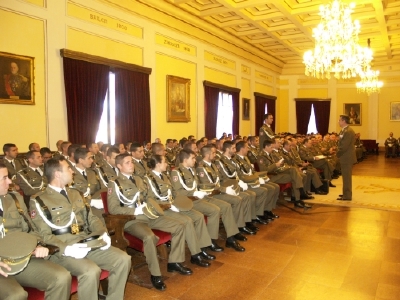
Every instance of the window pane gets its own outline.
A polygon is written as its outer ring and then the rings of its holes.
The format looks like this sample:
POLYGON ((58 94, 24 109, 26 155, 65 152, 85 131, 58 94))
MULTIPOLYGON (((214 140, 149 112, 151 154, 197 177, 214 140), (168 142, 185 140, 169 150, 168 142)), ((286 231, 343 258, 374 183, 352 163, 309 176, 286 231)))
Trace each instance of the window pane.
POLYGON ((220 92, 219 94, 218 111, 216 131, 216 138, 220 138, 224 132, 228 134, 232 133, 233 111, 232 95, 225 93, 220 92))
POLYGON ((103 106, 103 110, 99 125, 99 129, 96 136, 95 142, 101 141, 107 143, 115 144, 115 74, 111 72, 109 74, 109 88, 106 95, 103 106), (110 128, 111 140, 109 140, 108 135, 108 114, 110 114, 110 128), (108 107, 108 100, 107 102, 108 96, 110 101, 110 110, 108 107))
POLYGON ((307 134, 313 133, 317 133, 316 122, 315 117, 314 106, 312 105, 310 120, 309 121, 307 134))

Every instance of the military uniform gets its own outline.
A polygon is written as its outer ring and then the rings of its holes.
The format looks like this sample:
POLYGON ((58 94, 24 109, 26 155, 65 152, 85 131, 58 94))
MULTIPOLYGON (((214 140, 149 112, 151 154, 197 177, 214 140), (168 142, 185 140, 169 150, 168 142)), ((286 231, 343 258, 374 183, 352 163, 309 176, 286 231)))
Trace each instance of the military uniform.
POLYGON ((94 169, 98 176, 101 182, 101 186, 108 187, 109 182, 114 180, 117 178, 117 174, 118 170, 116 167, 112 167, 109 163, 104 160, 103 161, 99 166, 98 166, 94 169))
POLYGON ((175 165, 176 157, 176 153, 173 149, 166 147, 166 155, 165 153, 166 160, 169 166, 173 166, 175 165))
POLYGON ((311 151, 312 150, 308 148, 303 145, 299 147, 299 151, 298 151, 300 156, 303 161, 307 161, 311 163, 315 168, 323 170, 324 178, 329 181, 332 179, 333 168, 328 162, 326 159, 322 159, 316 160, 315 157, 311 151))
MULTIPOLYGON (((171 203, 171 208, 164 211, 165 215, 178 221, 185 225, 185 239, 192 255, 198 254, 201 250, 200 248, 204 248, 210 246, 211 242, 211 239, 208 233, 203 214, 193 209, 186 211, 181 211, 171 203)), ((149 186, 148 191, 148 196, 154 199, 161 204, 168 204, 169 202, 168 196, 170 193, 172 199, 174 194, 170 180, 168 175, 162 174, 162 180, 160 174, 156 174, 153 170, 144 178, 149 186)))
MULTIPOLYGON (((263 188, 267 189, 267 197, 265 202, 264 211, 272 211, 276 206, 277 201, 279 197, 280 189, 279 185, 278 185, 271 181, 265 181, 264 184, 261 184, 261 188, 263 188)), ((239 169, 238 168, 239 177, 242 176, 246 176, 246 174, 251 175, 255 173, 255 171, 248 158, 247 157, 243 157, 237 154, 236 154, 235 158, 238 163, 239 169)))
POLYGON ((134 173, 135 175, 141 177, 142 179, 146 176, 145 175, 149 173, 149 169, 147 166, 146 162, 145 162, 142 160, 138 160, 134 158, 133 159, 134 169, 134 173))
MULTIPOLYGON (((193 201, 194 209, 202 213, 207 216, 207 226, 210 237, 214 240, 218 240, 219 224, 220 214, 228 237, 232 236, 239 233, 232 211, 231 205, 226 202, 207 196, 202 199, 193 201)), ((177 195, 193 196, 195 191, 197 191, 197 187, 199 182, 197 175, 192 170, 185 167, 181 164, 179 167, 171 172, 172 186, 177 195)))
POLYGON ((47 186, 47 179, 44 175, 44 173, 43 168, 37 168, 41 170, 35 170, 31 167, 27 167, 17 173, 17 183, 20 187, 24 194, 24 195, 29 196, 33 195, 46 188, 47 186))
POLYGON ((8 171, 8 176, 12 181, 13 184, 17 183, 16 182, 17 176, 16 178, 17 172, 18 172, 24 168, 24 167, 20 160, 18 159, 9 160, 5 157, 3 158, 3 162, 6 166, 8 171))
MULTIPOLYGON (((45 291, 45 298, 49 300, 66 300, 70 298, 71 277, 68 271, 62 267, 57 265, 46 259, 31 257, 27 267, 20 273, 6 277, 0 276, 0 299, 27 299, 27 294, 21 286, 37 288, 45 291)), ((36 236, 39 242, 41 240, 38 234, 30 229, 27 223, 18 210, 14 198, 10 193, 0 197, 0 239, 4 233, 6 235, 13 232, 28 232, 36 236)), ((31 221, 27 213, 27 209, 22 198, 19 194, 14 193, 16 200, 20 207, 23 214, 28 222, 31 221)), ((32 223, 31 228, 36 229, 32 223)))
POLYGON ((93 214, 91 209, 82 196, 77 190, 70 188, 66 188, 67 197, 64 196, 52 186, 48 186, 45 190, 33 196, 30 203, 31 218, 38 229, 38 232, 45 243, 58 246, 61 250, 50 258, 51 261, 64 267, 73 275, 78 277, 78 299, 98 299, 98 293, 99 277, 102 269, 109 271, 109 287, 107 299, 123 299, 126 281, 130 270, 131 260, 129 256, 124 252, 112 246, 106 250, 100 250, 90 251, 85 258, 78 260, 72 257, 64 256, 66 247, 88 237, 91 232, 95 232, 101 234, 107 232, 107 230, 103 223, 93 214), (79 230, 77 234, 72 234, 71 224, 76 224, 79 230))
POLYGON ((259 131, 259 142, 260 148, 263 148, 263 144, 265 140, 272 141, 272 139, 274 139, 276 134, 275 134, 270 126, 264 123, 260 128, 259 131))
POLYGON ((250 163, 254 165, 257 161, 258 154, 259 150, 258 148, 251 145, 250 144, 249 149, 247 156, 249 158, 250 162, 250 163))
POLYGON ((393 156, 391 157, 395 157, 396 153, 397 142, 396 138, 392 137, 388 137, 385 141, 384 146, 385 144, 385 153, 386 157, 393 156))
POLYGON ((338 145, 338 149, 337 156, 339 159, 341 164, 342 170, 343 190, 343 194, 342 198, 345 200, 352 200, 352 168, 353 164, 357 162, 354 145, 355 141, 355 131, 348 125, 342 129, 339 135, 340 139, 338 145))
POLYGON ((142 240, 144 252, 151 275, 156 276, 161 276, 156 247, 158 238, 151 229, 156 229, 171 233, 172 238, 171 243, 171 249, 168 261, 171 263, 180 263, 185 261, 185 252, 184 225, 181 223, 167 216, 161 216, 155 219, 150 219, 143 214, 142 210, 143 204, 140 203, 147 197, 147 186, 139 176, 132 176, 132 180, 128 179, 124 174, 120 173, 116 180, 109 183, 108 194, 108 209, 111 214, 135 215, 136 219, 126 223, 124 227, 124 231, 142 240))

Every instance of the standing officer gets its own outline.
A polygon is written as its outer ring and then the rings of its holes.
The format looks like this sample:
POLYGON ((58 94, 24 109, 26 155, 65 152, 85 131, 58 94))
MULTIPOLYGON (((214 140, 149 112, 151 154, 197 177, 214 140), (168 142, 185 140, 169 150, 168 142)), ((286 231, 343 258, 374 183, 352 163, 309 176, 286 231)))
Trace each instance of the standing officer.
POLYGON ((260 127, 259 132, 259 142, 260 148, 262 147, 265 140, 269 140, 270 141, 275 138, 275 134, 271 127, 271 125, 273 122, 274 118, 272 114, 270 113, 268 113, 264 115, 264 121, 262 126, 260 127))
MULTIPOLYGON (((48 256, 48 249, 41 246, 37 246, 26 268, 18 274, 12 275, 7 275, 6 271, 10 271, 9 267, 5 262, 0 262, 0 299, 12 299, 23 300, 27 299, 27 292, 20 286, 32 287, 45 291, 45 298, 48 300, 66 300, 70 298, 71 277, 68 271, 62 267, 55 264, 50 261, 43 258, 48 256)), ((16 232, 26 232, 36 236, 38 243, 42 239, 33 231, 34 227, 27 213, 27 209, 21 196, 16 193, 7 193, 11 181, 8 177, 8 172, 5 164, 0 163, 0 239, 9 234, 16 232)))
POLYGON ((339 125, 342 129, 339 135, 340 139, 339 139, 337 156, 340 161, 342 171, 343 189, 343 194, 338 196, 340 197, 336 199, 338 200, 352 201, 352 169, 353 165, 357 162, 354 143, 355 143, 355 133, 353 129, 349 125, 350 121, 349 116, 345 115, 340 115, 339 121, 339 125))
POLYGON ((47 189, 35 195, 31 198, 30 206, 31 218, 44 242, 59 247, 61 251, 50 257, 51 261, 66 268, 70 273, 78 278, 78 298, 88 300, 98 300, 99 277, 102 269, 109 271, 109 286, 107 299, 120 300, 124 298, 124 291, 131 264, 130 256, 121 250, 111 246, 111 240, 103 223, 93 214, 89 205, 85 200, 81 193, 74 189, 64 187, 71 183, 73 173, 64 157, 50 159, 45 166, 45 174, 49 183, 47 189), (91 233, 98 233, 106 244, 99 249, 92 249, 85 244, 90 238, 91 233))

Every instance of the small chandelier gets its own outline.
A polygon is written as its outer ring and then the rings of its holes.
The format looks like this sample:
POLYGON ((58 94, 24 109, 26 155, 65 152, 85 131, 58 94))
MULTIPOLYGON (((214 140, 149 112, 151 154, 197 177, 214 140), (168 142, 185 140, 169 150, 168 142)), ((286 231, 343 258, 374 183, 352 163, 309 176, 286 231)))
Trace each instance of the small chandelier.
POLYGON ((357 20, 353 22, 351 17, 355 4, 346 5, 337 0, 335 0, 330 4, 320 7, 321 22, 317 27, 313 29, 313 36, 315 39, 315 48, 306 52, 303 57, 303 62, 305 65, 305 75, 320 78, 330 78, 333 72, 336 79, 344 78, 343 79, 354 77, 362 71, 368 68, 373 57, 371 49, 361 47, 358 43, 358 35, 360 31, 360 26, 357 20))
POLYGON ((379 72, 380 71, 374 71, 370 69, 366 70, 368 71, 362 72, 360 73, 361 81, 360 81, 356 83, 357 91, 357 92, 361 93, 364 92, 368 94, 369 95, 372 93, 378 93, 380 92, 380 88, 383 86, 383 82, 378 80, 379 72))

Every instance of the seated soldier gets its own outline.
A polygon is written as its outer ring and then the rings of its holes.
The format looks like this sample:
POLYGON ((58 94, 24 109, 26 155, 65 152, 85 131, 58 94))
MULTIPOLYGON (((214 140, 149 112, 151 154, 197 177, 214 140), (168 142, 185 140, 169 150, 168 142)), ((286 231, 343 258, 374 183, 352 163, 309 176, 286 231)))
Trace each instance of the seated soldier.
MULTIPOLYGON (((62 267, 44 258, 48 258, 49 249, 38 245, 34 251, 33 255, 25 269, 18 273, 13 275, 6 274, 12 270, 6 262, 0 262, 0 299, 27 299, 27 293, 21 286, 36 288, 45 292, 45 299, 50 300, 65 300, 70 299, 70 295, 71 277, 69 272, 62 267)), ((38 242, 42 241, 38 234, 34 231, 35 227, 31 222, 26 207, 22 198, 18 193, 8 193, 9 184, 11 184, 5 164, 0 163, 0 239, 8 235, 11 237, 13 232, 25 232, 33 235, 38 242)))
POLYGON ((71 184, 73 172, 63 157, 50 159, 45 166, 45 175, 49 183, 46 189, 32 197, 30 203, 31 218, 38 229, 39 234, 45 243, 59 247, 60 251, 50 257, 51 261, 66 268, 72 275, 78 277, 78 299, 97 300, 98 296, 99 277, 102 269, 109 271, 109 279, 108 299, 123 299, 126 282, 130 270, 131 258, 125 252, 111 246, 111 240, 103 223, 93 214, 89 205, 80 192, 74 189, 64 187, 71 184), (90 235, 97 234, 103 241, 103 246, 98 249, 92 249, 85 244, 89 240, 94 238, 90 235))
POLYGON ((393 158, 396 156, 396 152, 397 142, 396 138, 393 137, 393 133, 391 132, 390 131, 389 136, 385 141, 385 156, 388 157, 392 156, 393 158))
POLYGON ((41 150, 39 149, 41 149, 39 144, 34 142, 35 143, 30 143, 28 147, 28 151, 30 151, 34 150, 38 152, 41 150))
POLYGON ((101 163, 101 164, 97 166, 95 170, 97 173, 102 183, 105 187, 108 187, 110 181, 111 181, 115 180, 118 175, 118 169, 115 164, 115 159, 118 154, 120 154, 119 149, 116 147, 109 147, 105 156, 105 158, 101 163))
MULTIPOLYGON (((169 255, 167 268, 168 272, 177 272, 183 275, 192 275, 192 270, 182 265, 185 260, 185 231, 182 223, 167 216, 157 216, 150 218, 144 214, 143 209, 146 205, 148 191, 147 186, 140 177, 134 175, 134 167, 131 156, 128 153, 117 155, 115 163, 119 170, 119 174, 117 178, 109 184, 108 193, 108 210, 112 214, 135 215, 135 220, 129 221, 125 224, 124 231, 142 240, 143 244, 144 253, 151 275, 151 281, 154 287, 159 290, 165 290, 166 287, 162 279, 157 254, 156 246, 158 238, 151 229, 156 229, 171 233, 172 238, 171 243, 171 250, 169 255)), ((197 255, 192 255, 191 260, 192 263, 202 267, 207 267, 211 264, 203 260, 198 253, 197 255)))
POLYGON ((44 147, 40 149, 40 153, 42 157, 43 163, 44 164, 50 159, 53 157, 52 153, 50 149, 46 147, 44 147))
POLYGON ((143 146, 139 143, 134 141, 131 145, 130 149, 133 160, 134 166, 134 174, 142 178, 143 179, 145 175, 149 172, 146 162, 143 161, 144 157, 144 150, 143 146))
POLYGON ((8 175, 12 182, 10 186, 12 189, 17 191, 20 189, 18 184, 16 183, 17 179, 16 175, 18 171, 23 170, 24 166, 21 161, 17 158, 18 154, 18 149, 16 145, 14 144, 8 143, 3 145, 3 149, 4 155, 3 162, 6 166, 8 171, 8 175))

